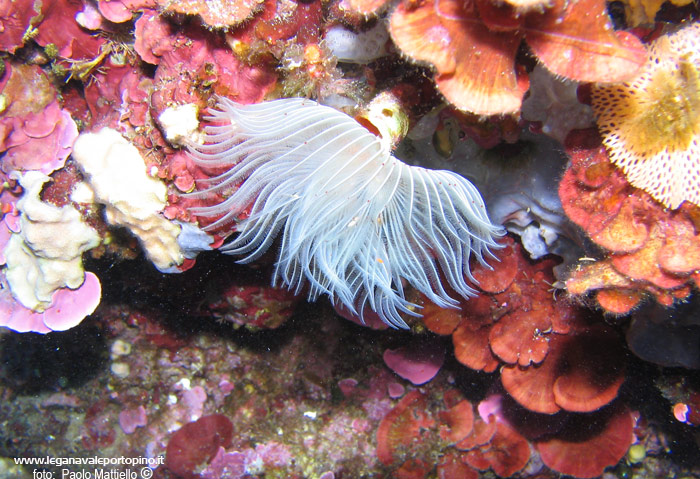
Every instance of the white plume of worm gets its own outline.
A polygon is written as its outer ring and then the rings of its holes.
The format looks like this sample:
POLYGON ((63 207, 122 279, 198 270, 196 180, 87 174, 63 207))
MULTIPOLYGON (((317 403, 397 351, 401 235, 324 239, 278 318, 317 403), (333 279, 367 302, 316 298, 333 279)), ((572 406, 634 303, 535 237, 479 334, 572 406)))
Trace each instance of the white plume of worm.
POLYGON ((477 293, 464 279, 475 281, 468 268, 471 253, 484 265, 486 256, 492 256, 488 247, 499 248, 496 240, 504 231, 490 222, 481 195, 470 182, 453 172, 430 170, 405 164, 391 155, 390 142, 373 134, 348 115, 305 99, 283 99, 245 106, 220 97, 217 108, 211 111, 203 145, 189 145, 194 162, 205 168, 230 168, 222 174, 199 182, 200 190, 192 195, 205 198, 215 193, 234 192, 219 204, 191 209, 197 216, 219 218, 203 229, 212 231, 230 222, 252 205, 249 216, 234 227, 240 234, 220 250, 231 255, 244 255, 240 263, 256 261, 281 236, 279 253, 274 268, 273 285, 281 283, 298 294, 308 283, 308 299, 314 301, 323 293, 361 317, 367 306, 391 327, 408 327, 399 313, 417 316, 416 305, 405 299, 403 281, 407 282, 439 306, 455 308, 460 304, 447 293, 441 282, 441 274, 452 289, 465 298, 477 293))

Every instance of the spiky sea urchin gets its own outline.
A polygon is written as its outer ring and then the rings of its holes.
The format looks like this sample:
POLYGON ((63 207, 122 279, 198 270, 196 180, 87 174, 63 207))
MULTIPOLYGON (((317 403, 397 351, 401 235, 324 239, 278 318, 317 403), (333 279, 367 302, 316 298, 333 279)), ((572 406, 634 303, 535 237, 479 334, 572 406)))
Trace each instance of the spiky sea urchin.
POLYGON ((192 209, 197 216, 219 218, 204 229, 214 230, 230 222, 251 205, 250 215, 234 228, 240 235, 221 249, 228 254, 247 255, 239 262, 247 263, 259 258, 282 231, 280 250, 274 269, 273 285, 280 282, 299 293, 308 280, 310 302, 323 293, 361 317, 365 307, 370 306, 388 325, 407 328, 399 312, 417 316, 416 305, 405 299, 402 279, 408 282, 441 307, 458 307, 458 301, 448 295, 442 284, 438 265, 449 285, 464 298, 477 294, 465 281, 465 276, 474 282, 469 269, 470 252, 483 264, 490 247, 499 247, 494 239, 504 233, 489 221, 481 195, 472 184, 453 172, 428 170, 403 163, 391 155, 388 145, 347 115, 309 100, 293 98, 243 106, 222 97, 208 119, 213 123, 205 128, 205 145, 191 145, 190 151, 195 162, 204 167, 230 170, 203 182, 204 189, 194 194, 201 197, 237 188, 227 199, 216 205, 192 209))
POLYGON ((671 34, 661 36, 649 46, 647 63, 640 74, 629 82, 609 85, 595 85, 592 91, 592 104, 611 161, 623 170, 628 180, 632 185, 645 191, 669 208, 676 209, 686 200, 700 206, 700 23, 692 23, 671 34))

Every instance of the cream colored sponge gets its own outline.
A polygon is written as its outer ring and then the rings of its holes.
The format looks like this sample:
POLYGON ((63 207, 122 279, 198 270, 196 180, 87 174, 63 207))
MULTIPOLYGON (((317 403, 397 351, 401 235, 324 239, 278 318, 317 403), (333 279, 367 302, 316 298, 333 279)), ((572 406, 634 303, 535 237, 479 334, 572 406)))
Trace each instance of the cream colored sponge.
POLYGON ((94 192, 96 201, 105 205, 106 220, 110 225, 126 227, 138 238, 148 257, 160 271, 171 272, 185 259, 176 240, 180 232, 180 227, 164 218, 160 213, 166 205, 167 188, 163 182, 146 174, 146 165, 137 148, 126 140, 121 134, 111 128, 103 128, 99 133, 84 133, 79 136, 73 147, 73 158, 80 166, 94 192))
POLYGON ((38 312, 42 312, 51 305, 53 292, 65 287, 75 289, 84 282, 84 273, 81 257, 82 253, 97 246, 100 240, 96 231, 82 221, 80 213, 70 205, 60 207, 40 201, 39 194, 49 177, 38 171, 28 171, 18 179, 24 190, 24 196, 16 203, 20 214, 20 233, 13 233, 4 251, 7 263, 6 275, 12 295, 24 306, 38 312))

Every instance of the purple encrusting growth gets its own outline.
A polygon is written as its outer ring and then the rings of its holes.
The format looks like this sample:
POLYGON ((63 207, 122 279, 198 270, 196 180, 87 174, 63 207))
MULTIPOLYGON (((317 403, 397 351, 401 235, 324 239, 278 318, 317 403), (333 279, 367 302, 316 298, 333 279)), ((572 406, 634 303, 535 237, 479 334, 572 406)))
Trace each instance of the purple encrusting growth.
POLYGON ((241 262, 251 262, 263 255, 281 232, 281 245, 273 276, 273 284, 281 283, 298 293, 308 282, 311 302, 323 293, 361 317, 367 306, 393 327, 407 327, 399 312, 417 316, 415 305, 405 299, 403 285, 404 279, 440 307, 458 307, 458 301, 450 297, 441 283, 441 273, 451 288, 465 298, 477 293, 464 278, 474 281, 468 268, 471 253, 481 264, 503 229, 490 223, 482 198, 474 186, 461 176, 449 171, 435 171, 407 165, 396 159, 381 141, 348 115, 308 100, 291 98, 251 105, 241 105, 222 98, 209 118, 215 123, 205 128, 205 145, 191 145, 191 154, 198 165, 211 168, 230 168, 224 174, 200 182, 201 190, 193 195, 203 197, 238 186, 234 193, 219 204, 191 209, 198 216, 219 218, 204 229, 213 230, 232 221, 252 204, 250 216, 235 227, 241 234, 221 249, 228 254, 245 255, 241 262))

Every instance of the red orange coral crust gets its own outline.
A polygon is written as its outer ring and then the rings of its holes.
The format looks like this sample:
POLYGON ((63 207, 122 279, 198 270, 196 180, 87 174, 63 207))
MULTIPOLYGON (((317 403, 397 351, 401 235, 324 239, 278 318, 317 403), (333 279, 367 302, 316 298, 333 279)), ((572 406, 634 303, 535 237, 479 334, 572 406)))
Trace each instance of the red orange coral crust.
POLYGON ((685 204, 675 211, 666 210, 646 193, 629 185, 623 174, 610 163, 597 133, 591 129, 572 133, 567 141, 572 163, 560 183, 559 193, 564 210, 569 218, 581 227, 594 241, 607 250, 607 257, 596 262, 583 263, 574 270, 566 283, 570 294, 581 295, 591 291, 599 291, 599 303, 611 312, 618 314, 629 312, 647 293, 653 295, 660 303, 670 305, 677 298, 685 298, 690 292, 689 287, 696 283, 696 272, 700 267, 700 210, 696 205, 685 204))
POLYGON ((546 8, 538 8, 522 13, 517 6, 482 0, 472 0, 461 3, 454 0, 403 1, 390 16, 390 32, 396 45, 412 59, 432 64, 436 70, 436 84, 447 100, 459 109, 482 115, 514 113, 520 109, 522 97, 527 88, 527 79, 515 66, 516 52, 524 38, 539 60, 553 73, 578 81, 618 82, 629 78, 644 64, 645 54, 640 42, 634 36, 613 32, 603 0, 556 1, 548 3, 546 8))
POLYGON ((601 408, 615 398, 624 378, 624 356, 619 336, 614 331, 598 325, 589 324, 581 309, 564 301, 556 300, 549 288, 554 281, 552 270, 554 262, 548 259, 533 264, 524 257, 521 247, 510 240, 505 240, 506 248, 498 254, 502 262, 493 264, 493 271, 478 265, 472 271, 484 294, 465 303, 461 312, 452 310, 440 310, 426 302, 423 312, 425 327, 439 334, 451 334, 457 360, 469 368, 491 372, 501 365, 501 381, 507 392, 525 408, 541 413, 552 414, 562 410, 586 412, 601 408))
POLYGON ((179 0, 173 1, 157 0, 158 5, 166 11, 169 12, 191 15, 197 15, 205 25, 214 28, 226 29, 233 26, 237 26, 249 18, 262 8, 263 0, 237 0, 233 1, 221 0, 179 0))
POLYGON ((606 467, 617 464, 627 451, 633 439, 633 428, 634 422, 631 414, 625 407, 615 406, 598 413, 588 418, 577 416, 571 417, 562 430, 557 433, 552 437, 537 442, 536 447, 543 461, 547 466, 564 474, 571 475, 578 478, 593 478, 601 475, 606 467), (585 421, 587 427, 582 427, 585 421))
POLYGON ((504 422, 486 422, 480 418, 474 420, 473 406, 455 390, 446 390, 442 401, 414 390, 409 393, 382 419, 377 434, 377 455, 385 465, 396 466, 396 477, 414 477, 420 479, 426 478, 436 466, 424 460, 437 452, 443 457, 437 464, 438 476, 444 478, 478 478, 478 471, 493 470, 499 477, 509 477, 523 469, 530 459, 530 444, 516 429, 504 422), (457 402, 450 407, 452 400, 457 402))

